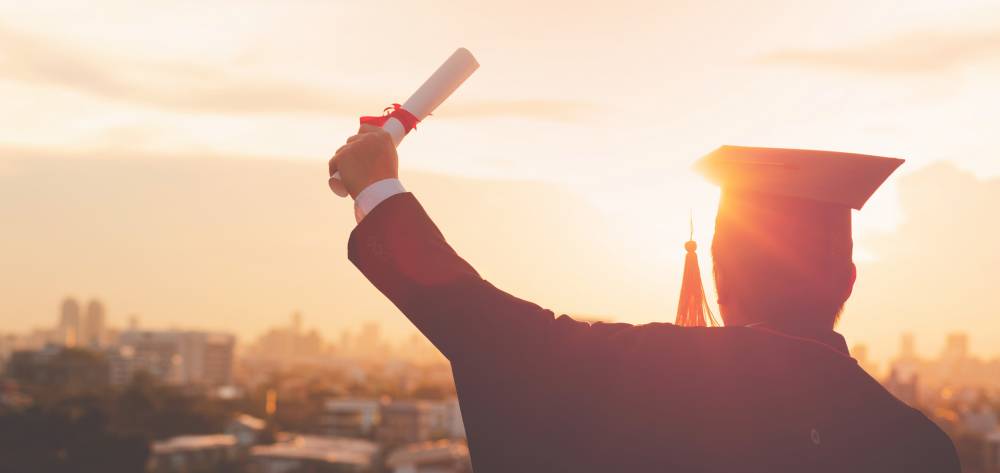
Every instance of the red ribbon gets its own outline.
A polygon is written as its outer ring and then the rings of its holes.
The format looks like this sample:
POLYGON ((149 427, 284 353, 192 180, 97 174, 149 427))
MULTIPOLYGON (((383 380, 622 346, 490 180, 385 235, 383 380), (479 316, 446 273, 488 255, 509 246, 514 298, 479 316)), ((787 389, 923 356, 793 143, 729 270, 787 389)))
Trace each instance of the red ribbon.
POLYGON ((360 123, 382 127, 389 118, 396 118, 402 124, 406 133, 413 129, 415 129, 420 120, 411 113, 403 108, 397 103, 393 103, 391 107, 386 107, 383 112, 383 116, 364 116, 360 118, 360 123))

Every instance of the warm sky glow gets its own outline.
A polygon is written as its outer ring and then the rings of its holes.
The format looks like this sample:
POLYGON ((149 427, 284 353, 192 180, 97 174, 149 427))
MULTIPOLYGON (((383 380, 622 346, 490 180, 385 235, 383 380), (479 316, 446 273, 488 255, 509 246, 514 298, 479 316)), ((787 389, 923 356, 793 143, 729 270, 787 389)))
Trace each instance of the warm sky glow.
MULTIPOLYGON (((689 211, 694 213, 698 240, 710 240, 716 191, 688 170, 694 159, 722 144, 818 148, 907 158, 908 163, 856 218, 857 259, 888 275, 878 262, 917 258, 929 266, 910 268, 921 274, 948 274, 950 262, 932 257, 949 250, 931 247, 956 236, 891 241, 891 235, 926 235, 934 227, 933 207, 957 219, 934 175, 945 176, 958 192, 979 185, 981 194, 951 202, 996 203, 1000 166, 995 143, 1000 111, 1000 9, 994 1, 806 1, 720 2, 624 1, 604 3, 513 1, 497 2, 393 1, 134 2, 130 1, 0 2, 0 182, 21 182, 0 211, 21 229, 0 237, 0 253, 18 247, 14 260, 44 268, 114 259, 122 242, 97 235, 78 260, 42 245, 66 246, 64 239, 87 219, 48 220, 73 213, 53 198, 39 197, 47 178, 29 182, 26 162, 55 164, 57 159, 200 160, 273 158, 317 164, 316 182, 300 182, 324 192, 324 161, 356 127, 356 117, 402 99, 458 45, 471 49, 483 67, 400 151, 405 173, 536 182, 496 184, 512 194, 526 185, 530 196, 571 195, 519 223, 515 211, 533 203, 495 204, 512 212, 498 229, 530 225, 535 233, 574 228, 548 277, 595 273, 578 284, 519 280, 517 261, 542 260, 549 248, 546 238, 475 238, 485 213, 468 203, 490 200, 472 181, 447 180, 458 196, 428 196, 486 277, 501 280, 504 288, 557 310, 605 314, 623 321, 663 320, 675 302, 689 211), (900 181, 913 174, 912 213, 905 214, 900 181), (929 215, 921 232, 906 234, 906 215, 929 215), (941 167, 930 178, 923 168, 943 160, 972 175, 941 167), (604 287, 597 296, 583 288, 604 287)), ((329 281, 311 281, 312 292, 287 292, 261 303, 219 272, 218 298, 248 297, 247 307, 268 307, 244 325, 221 319, 217 304, 183 316, 167 312, 155 298, 155 280, 143 288, 95 270, 75 275, 18 273, 1 268, 0 280, 19 287, 18 295, 0 299, 0 330, 19 330, 52 322, 61 294, 98 295, 107 301, 118 324, 129 311, 148 315, 150 323, 229 326, 248 336, 300 306, 325 330, 342 327, 345 320, 327 320, 329 281)), ((847 312, 843 329, 851 342, 868 342, 879 358, 894 352, 899 331, 914 330, 925 352, 935 351, 948 330, 970 330, 974 349, 998 354, 1000 324, 989 311, 964 307, 965 298, 996 290, 997 270, 975 260, 997 262, 1000 251, 981 242, 998 230, 968 228, 984 232, 958 265, 965 273, 943 276, 927 314, 911 315, 901 293, 858 300, 859 311, 901 314, 889 317, 847 312)), ((341 232, 324 240, 340 257, 352 217, 348 203, 329 197, 313 216, 317 231, 341 232)), ((279 247, 253 260, 262 268, 241 267, 246 258, 226 260, 231 275, 284 270, 279 247)), ((132 185, 130 193, 163 192, 157 199, 171 202, 171 192, 199 192, 203 199, 220 199, 211 182, 193 181, 194 190, 132 185)), ((345 259, 330 258, 315 263, 334 268, 297 268, 304 279, 354 272, 345 259)), ((164 250, 209 228, 192 225, 171 227, 164 250)), ((877 287, 905 292, 905 284, 882 281, 859 287, 859 299, 877 287)), ((237 209, 267 228, 272 209, 237 209)), ((373 317, 387 321, 401 318, 384 306, 372 305, 373 317)), ((192 262, 219 257, 192 242, 192 262)), ((157 170, 154 166, 117 177, 134 180, 157 170)), ((435 181, 417 177, 410 187, 420 195, 420 183, 435 181)), ((99 187, 113 178, 104 175, 87 184, 99 187)), ((136 223, 156 219, 135 210, 136 223)))

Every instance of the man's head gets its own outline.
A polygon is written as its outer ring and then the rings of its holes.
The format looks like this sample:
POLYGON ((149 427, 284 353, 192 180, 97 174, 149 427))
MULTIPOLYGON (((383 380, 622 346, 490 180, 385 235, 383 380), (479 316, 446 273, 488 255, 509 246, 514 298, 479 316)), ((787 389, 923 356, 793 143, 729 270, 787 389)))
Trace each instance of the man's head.
POLYGON ((871 195, 903 161, 899 159, 834 152, 794 149, 724 146, 704 157, 697 165, 700 171, 722 188, 712 252, 721 315, 726 325, 744 325, 764 322, 793 331, 812 332, 832 329, 853 288, 856 273, 852 258, 851 211, 862 207, 871 195))
POLYGON ((846 300, 850 296, 855 278, 855 267, 852 260, 851 208, 830 204, 744 191, 724 191, 720 203, 712 249, 715 277, 721 315, 727 326, 764 322, 793 330, 810 332, 832 329, 846 300))

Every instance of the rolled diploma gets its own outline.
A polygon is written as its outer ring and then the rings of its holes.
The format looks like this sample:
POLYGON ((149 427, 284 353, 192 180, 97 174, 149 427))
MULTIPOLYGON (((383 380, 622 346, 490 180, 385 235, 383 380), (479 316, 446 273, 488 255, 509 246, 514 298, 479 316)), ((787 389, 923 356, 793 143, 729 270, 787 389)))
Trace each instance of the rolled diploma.
MULTIPOLYGON (((411 96, 401 107, 414 115, 420 122, 428 116, 456 90, 479 66, 473 55, 466 48, 458 48, 411 96)), ((406 134, 403 124, 395 118, 390 118, 381 127, 388 132, 392 138, 394 145, 398 147, 406 134)), ((331 177, 329 182, 331 189, 339 196, 343 197, 349 194, 339 178, 339 171, 331 177)))

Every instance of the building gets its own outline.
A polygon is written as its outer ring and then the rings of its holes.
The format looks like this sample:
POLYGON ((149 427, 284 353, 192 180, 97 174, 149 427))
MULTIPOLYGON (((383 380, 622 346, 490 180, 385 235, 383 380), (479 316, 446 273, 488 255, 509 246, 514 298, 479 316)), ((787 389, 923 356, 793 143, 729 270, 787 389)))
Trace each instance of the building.
POLYGON ((306 360, 319 356, 323 354, 324 343, 318 332, 314 329, 307 332, 303 330, 302 315, 297 312, 292 314, 289 326, 272 328, 258 338, 249 351, 253 355, 259 358, 285 361, 306 360))
POLYGON ((882 383, 889 392, 902 401, 911 406, 918 406, 920 401, 919 392, 920 387, 919 376, 916 371, 894 366, 890 372, 889 377, 882 383))
POLYGON ((16 381, 0 379, 0 412, 7 410, 20 410, 28 408, 34 404, 33 399, 27 394, 21 391, 21 388, 16 381))
POLYGON ((381 406, 378 400, 372 399, 328 399, 323 405, 323 411, 322 428, 327 434, 339 437, 350 437, 371 438, 375 431, 375 426, 379 423, 381 406))
POLYGON ((231 435, 236 438, 238 446, 242 448, 247 448, 262 442, 264 437, 267 432, 267 426, 266 421, 244 414, 237 416, 231 421, 227 425, 224 433, 231 435))
POLYGON ((373 322, 366 322, 360 328, 356 335, 349 331, 342 332, 340 343, 338 349, 339 354, 347 357, 365 360, 384 360, 392 357, 393 352, 393 347, 387 340, 383 339, 380 324, 373 322))
POLYGON ((80 316, 80 308, 78 303, 73 297, 68 297, 61 303, 59 322, 57 328, 58 340, 57 344, 70 347, 75 347, 79 343, 80 327, 81 323, 80 316))
POLYGON ((922 402, 932 402, 936 399, 958 401, 974 399, 979 391, 1000 391, 1000 359, 986 360, 974 356, 970 349, 970 337, 964 333, 952 333, 947 336, 944 347, 937 357, 930 359, 921 358, 916 353, 913 335, 906 334, 903 336, 899 355, 889 364, 890 378, 886 383, 894 383, 897 388, 900 381, 907 383, 914 375, 919 377, 919 391, 914 395, 906 393, 910 398, 919 397, 922 402))
POLYGON ((973 408, 967 409, 959 413, 959 418, 962 431, 968 433, 981 437, 1000 430, 1000 423, 996 412, 987 403, 983 403, 973 408))
POLYGON ((969 349, 968 348, 969 344, 967 334, 961 333, 952 333, 947 335, 945 346, 941 355, 941 361, 947 363, 956 363, 965 360, 968 356, 969 349))
POLYGON ((112 350, 111 363, 111 379, 113 384, 119 385, 128 383, 136 372, 143 371, 166 383, 173 384, 190 384, 217 387, 231 385, 234 357, 235 337, 229 334, 194 331, 158 331, 136 330, 123 332, 119 337, 118 346, 112 350))
POLYGON ((464 439, 466 435, 464 427, 464 423, 461 415, 460 406, 457 399, 451 399, 446 401, 436 402, 429 402, 428 411, 430 434, 433 439, 445 438, 452 439, 464 439))
POLYGON ((372 471, 378 447, 375 443, 364 440, 314 436, 292 435, 270 445, 259 445, 250 449, 247 472, 254 473, 332 472, 343 473, 365 473, 372 471))
POLYGON ((62 388, 84 390, 109 386, 109 362, 103 354, 86 350, 51 345, 41 350, 21 350, 13 352, 7 364, 7 375, 23 384, 38 386, 58 386, 62 388))
POLYGON ((387 470, 394 473, 472 473, 469 451, 467 446, 463 441, 439 440, 432 442, 425 442, 409 445, 396 450, 389 455, 386 461, 387 470))
POLYGON ((856 344, 850 348, 850 355, 857 361, 858 365, 868 373, 874 376, 877 374, 878 367, 871 359, 867 345, 861 344, 856 344))
POLYGON ((376 438, 381 445, 394 446, 425 441, 431 439, 431 427, 430 404, 425 401, 394 401, 382 405, 380 411, 380 422, 376 431, 376 438))
POLYGON ((19 340, 17 336, 12 334, 0 334, 0 366, 5 366, 8 359, 13 352, 17 349, 19 340))
POLYGON ((119 345, 112 350, 110 355, 110 376, 112 384, 117 385, 128 384, 136 373, 144 372, 161 381, 170 384, 181 384, 182 380, 180 368, 179 337, 173 332, 129 331, 123 333, 119 338, 119 345))
POLYGON ((901 339, 899 359, 906 360, 912 360, 917 358, 916 352, 914 334, 907 332, 901 335, 901 339))
POLYGON ((328 435, 344 437, 365 438, 371 438, 380 418, 380 404, 378 400, 372 399, 331 399, 324 402, 324 412, 322 422, 322 428, 328 435))
POLYGON ((994 432, 985 436, 984 462, 983 465, 986 472, 1000 472, 1000 429, 994 432))
POLYGON ((151 473, 180 473, 218 471, 222 469, 225 465, 234 463, 239 460, 236 437, 230 435, 217 434, 213 435, 188 435, 175 437, 162 441, 153 442, 147 471, 151 473))
POLYGON ((83 347, 94 349, 98 349, 104 346, 106 342, 106 315, 104 305, 99 301, 95 299, 88 302, 86 310, 83 315, 79 328, 79 335, 78 344, 83 347))

